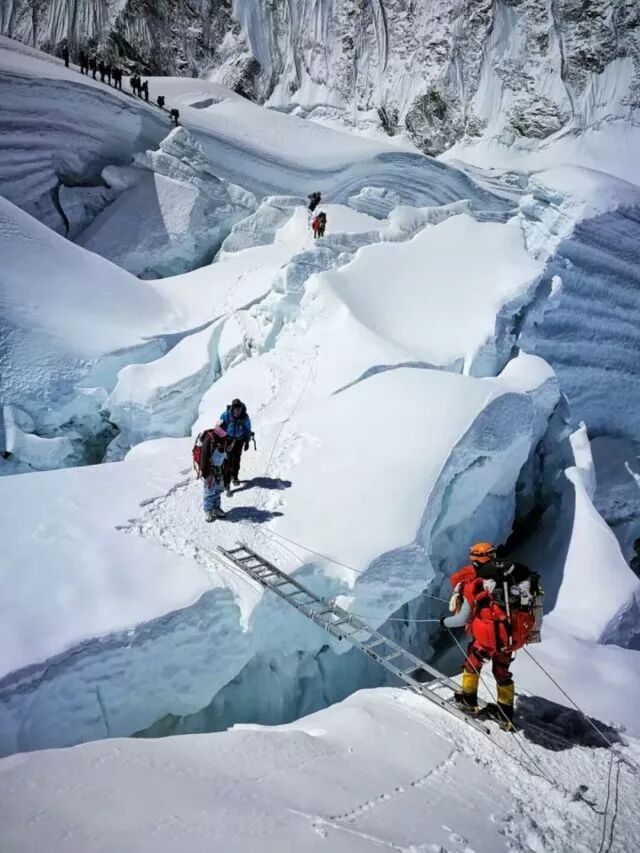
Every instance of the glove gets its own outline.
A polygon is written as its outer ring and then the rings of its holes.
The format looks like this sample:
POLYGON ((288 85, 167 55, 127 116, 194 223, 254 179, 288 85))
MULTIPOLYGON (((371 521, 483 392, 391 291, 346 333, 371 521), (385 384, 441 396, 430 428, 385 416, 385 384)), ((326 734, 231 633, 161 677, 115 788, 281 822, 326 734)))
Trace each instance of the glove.
POLYGON ((246 441, 244 444, 244 450, 245 452, 248 451, 250 446, 249 441, 246 441))
POLYGON ((442 616, 439 620, 439 624, 440 628, 445 629, 446 629, 445 620, 448 617, 442 616))

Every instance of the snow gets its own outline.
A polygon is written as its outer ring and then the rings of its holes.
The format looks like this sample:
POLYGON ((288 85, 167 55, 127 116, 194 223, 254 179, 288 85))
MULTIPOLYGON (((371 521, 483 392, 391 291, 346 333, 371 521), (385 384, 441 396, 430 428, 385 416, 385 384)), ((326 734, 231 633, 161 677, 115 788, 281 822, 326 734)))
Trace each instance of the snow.
POLYGON ((117 198, 106 210, 98 214, 78 238, 79 244, 106 257, 126 269, 143 278, 155 278, 187 271, 206 262, 213 256, 234 223, 255 208, 256 200, 252 194, 218 179, 197 143, 183 127, 174 129, 161 143, 158 150, 136 155, 134 168, 109 167, 101 174, 110 187, 125 187, 117 198))
MULTIPOLYGON (((541 436, 557 398, 548 370, 541 370, 535 358, 505 382, 408 367, 377 373, 338 394, 320 394, 300 376, 297 356, 290 377, 274 374, 274 363, 281 373, 286 363, 269 353, 228 370, 205 397, 207 426, 216 420, 230 397, 231 382, 244 375, 243 389, 255 395, 250 409, 259 440, 257 455, 249 450, 243 468, 249 491, 225 500, 229 522, 203 530, 200 484, 189 477, 189 438, 170 446, 166 439, 118 464, 33 475, 44 478, 37 491, 48 511, 41 542, 33 543, 29 477, 1 479, 0 499, 13 509, 0 520, 3 535, 16 543, 7 566, 21 564, 21 583, 3 606, 11 609, 2 622, 14 641, 3 655, 3 752, 72 743, 103 735, 105 714, 112 734, 129 734, 150 725, 167 713, 194 714, 245 668, 255 656, 275 654, 286 690, 298 679, 296 654, 321 655, 326 637, 314 627, 215 562, 216 544, 232 545, 240 535, 290 570, 300 563, 280 548, 281 536, 347 564, 348 570, 323 559, 305 563, 305 580, 320 593, 343 596, 376 624, 417 596, 430 579, 439 586, 450 563, 461 559, 480 525, 500 539, 507 535, 514 507, 514 487, 522 466, 541 436), (408 399, 416 425, 405 442, 381 441, 378 431, 365 428, 404 408, 408 399), (197 578, 203 599, 185 601, 184 583, 190 589, 197 578), (40 624, 44 630, 26 644, 20 639, 40 624), (75 620, 76 593, 82 598, 83 619, 75 620), (345 472, 342 489, 335 488, 333 471, 345 472), (121 579, 135 565, 135 587, 121 579), (448 419, 440 418, 440 400, 448 399, 448 419), (506 422, 511 426, 494 439, 495 424, 506 422), (118 606, 118 591, 127 596, 128 607, 118 606), (216 650, 212 655, 211 624, 215 624, 216 650), (163 585, 155 575, 166 567, 168 574, 163 585), (474 473, 481 459, 484 471, 481 481, 474 473), (96 688, 100 693, 101 713, 96 714, 96 688), (46 531, 59 531, 56 545, 46 531), (53 730, 47 722, 54 714, 58 723, 53 730), (448 493, 446 513, 442 508, 442 494, 448 493), (128 501, 112 501, 123 491, 128 501)), ((337 648, 309 693, 310 709, 323 706, 334 668, 345 667, 360 679, 363 661, 336 661, 347 649, 337 648)), ((178 378, 196 359, 186 338, 185 366, 178 362, 178 378)), ((145 367, 138 388, 154 393, 154 384, 144 382, 145 367)), ((120 372, 135 384, 138 367, 120 372)), ((249 700, 261 715, 260 695, 249 700)), ((193 345, 208 345, 205 331, 193 345)))
POLYGON ((0 197, 0 240, 3 263, 0 272, 0 313, 2 317, 2 343, 0 347, 0 397, 5 403, 15 402, 21 404, 30 398, 49 400, 63 397, 86 372, 92 361, 109 352, 146 347, 145 338, 158 333, 171 315, 171 307, 162 296, 124 271, 97 256, 88 253, 62 238, 4 199, 0 197))
MULTIPOLYGON (((135 153, 156 146, 169 130, 168 118, 154 108, 137 103, 131 98, 64 66, 60 61, 0 37, 0 98, 4 106, 0 118, 0 176, 2 195, 60 233, 65 233, 65 222, 54 200, 59 186, 76 187, 79 196, 86 187, 86 194, 94 203, 96 187, 105 188, 99 174, 104 166, 112 164, 127 164, 135 153), (39 129, 37 146, 32 145, 35 128, 39 129)), ((77 229, 77 200, 70 217, 77 229)), ((86 225, 86 214, 80 221, 86 225)))
POLYGON ((570 541, 564 564, 564 572, 553 612, 549 618, 554 624, 575 637, 596 642, 619 642, 623 638, 625 623, 636 624, 640 605, 640 581, 627 565, 615 536, 593 506, 592 497, 595 487, 593 464, 584 427, 572 440, 577 465, 564 472, 575 489, 575 507, 570 541), (630 608, 633 614, 624 618, 630 608), (602 576, 606 565, 606 577, 602 576))
MULTIPOLYGON (((594 811, 570 794, 587 778, 602 811, 610 754, 581 735, 571 749, 547 750, 527 731, 525 740, 549 778, 538 778, 499 750, 514 740, 484 740, 406 692, 377 689, 321 712, 360 686, 384 684, 382 671, 220 561, 218 549, 243 540, 324 597, 334 598, 421 655, 437 654, 434 626, 449 593, 449 577, 477 538, 504 543, 515 524, 543 516, 522 549, 527 563, 541 571, 548 597, 543 640, 533 654, 589 713, 636 730, 639 582, 602 514, 617 521, 627 550, 637 521, 637 468, 638 188, 599 171, 555 165, 524 182, 503 163, 498 173, 464 172, 389 143, 328 126, 349 101, 321 76, 326 57, 314 54, 293 100, 318 122, 256 106, 212 81, 153 77, 150 89, 180 108, 182 126, 173 130, 158 109, 95 83, 29 49, 0 46, 1 87, 10 94, 0 179, 2 429, 5 474, 106 458, 114 463, 0 478, 3 599, 0 603, 0 754, 29 752, 103 738, 223 729, 238 721, 291 724, 266 730, 256 725, 205 737, 107 743, 0 760, 0 800, 10 848, 141 849, 314 849, 330 842, 337 849, 468 850, 587 850, 600 827, 594 811), (202 485, 192 477, 190 436, 213 423, 236 395, 247 401, 258 443, 243 456, 242 484, 223 500, 227 520, 203 524, 202 485), (306 195, 320 188, 329 228, 321 241, 309 234, 306 195), (103 823, 104 804, 123 817, 114 827, 103 823), (44 143, 33 151, 34 125, 44 143), (600 443, 593 461, 589 433, 600 443)), ((573 99, 583 119, 596 120, 630 88, 630 61, 621 57, 581 92, 560 89, 556 69, 534 81, 541 111, 504 85, 504 70, 477 55, 452 88, 480 73, 475 105, 483 116, 504 98, 488 133, 503 139, 513 118, 539 125, 554 120, 543 101, 573 99)), ((542 701, 561 697, 525 653, 516 668, 521 711, 575 736, 576 718, 542 701)), ((366 10, 375 39, 362 50, 383 92, 390 31, 381 5, 366 10)), ((518 12, 502 5, 487 38, 502 62, 518 61, 518 12)), ((629 785, 621 790, 621 837, 637 836, 629 785)), ((273 103, 282 103, 293 66, 274 69, 273 103)), ((406 89, 406 107, 421 93, 410 75, 400 81, 394 67, 389 86, 406 89)), ((308 33, 315 39, 339 25, 321 11, 308 33)), ((260 13, 238 1, 245 27, 259 27, 260 13)), ((261 56, 269 57, 281 34, 264 30, 261 56)))
POLYGON ((638 330, 640 302, 637 298, 640 256, 639 197, 635 186, 603 174, 577 168, 565 168, 542 173, 532 177, 518 213, 528 250, 546 264, 536 295, 524 313, 520 324, 519 347, 542 356, 555 369, 570 404, 574 427, 584 420, 592 434, 610 434, 637 440, 639 436, 635 412, 640 404, 638 397, 638 330))
POLYGON ((194 565, 167 555, 162 548, 124 536, 115 527, 139 509, 141 501, 157 499, 175 484, 180 463, 171 455, 156 456, 152 467, 135 460, 123 465, 104 465, 2 479, 4 552, 3 567, 8 572, 12 566, 32 566, 34 570, 17 573, 5 591, 2 626, 2 675, 68 650, 87 638, 123 630, 194 602, 209 586, 206 575, 194 565), (39 519, 26 509, 35 488, 48 513, 39 519), (44 594, 43 580, 47 578, 55 584, 44 594), (25 617, 24 602, 29 602, 31 623, 25 617), (12 529, 20 534, 8 536, 12 529), (112 498, 117 489, 118 501, 112 498))
MULTIPOLYGON (((601 834, 609 758, 608 750, 580 744, 553 752, 527 739, 524 759, 510 735, 486 740, 415 696, 395 689, 360 692, 341 704, 281 727, 238 726, 225 733, 158 740, 119 740, 4 759, 0 763, 0 809, 6 853, 45 846, 54 853, 76 848, 91 853, 120 849, 166 853, 184 848, 194 852, 223 848, 245 851, 320 850, 365 851, 382 849, 490 853, 508 849, 587 851, 601 834), (582 784, 584 798, 571 797, 582 784), (540 779, 521 765, 539 769, 540 779)), ((614 850, 620 850, 639 831, 634 779, 624 766, 618 780, 614 850)), ((638 758, 638 743, 633 739, 623 752, 638 758)))
POLYGON ((352 263, 328 277, 334 291, 361 324, 384 337, 410 357, 436 365, 448 365, 463 360, 468 369, 483 344, 494 334, 497 315, 504 304, 528 290, 543 268, 525 252, 520 228, 490 223, 479 223, 467 215, 453 216, 432 228, 426 228, 405 244, 376 244, 362 249, 352 263), (460 313, 460 304, 465 304, 466 312, 460 313))

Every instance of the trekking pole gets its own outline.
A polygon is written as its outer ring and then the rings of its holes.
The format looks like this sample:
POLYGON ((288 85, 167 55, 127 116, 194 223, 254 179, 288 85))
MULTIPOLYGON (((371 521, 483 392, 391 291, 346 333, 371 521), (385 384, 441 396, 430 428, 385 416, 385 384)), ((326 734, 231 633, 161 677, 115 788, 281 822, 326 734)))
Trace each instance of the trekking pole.
POLYGON ((507 617, 508 635, 509 643, 510 647, 513 643, 510 602, 509 599, 509 592, 508 583, 506 579, 503 582, 503 587, 505 599, 505 609, 507 617))
POLYGON ((257 452, 257 447, 255 438, 255 434, 253 431, 251 434, 251 438, 253 442, 254 450, 255 451, 257 452))

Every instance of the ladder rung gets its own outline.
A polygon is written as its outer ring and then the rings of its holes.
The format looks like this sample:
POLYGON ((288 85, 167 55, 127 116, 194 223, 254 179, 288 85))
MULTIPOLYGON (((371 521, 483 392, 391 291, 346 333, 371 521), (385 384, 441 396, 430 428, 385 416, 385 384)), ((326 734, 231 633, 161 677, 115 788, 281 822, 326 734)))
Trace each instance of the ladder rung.
POLYGON ((419 665, 414 665, 409 668, 402 671, 402 675, 405 676, 410 675, 415 672, 421 668, 419 665))
POLYGON ((371 649, 388 641, 384 638, 380 638, 382 639, 377 639, 370 643, 363 643, 363 648, 367 650, 371 649))
MULTIPOLYGON (((334 612, 332 607, 330 607, 322 610, 314 611, 313 614, 315 616, 320 616, 325 615, 325 614, 334 612)), ((335 624, 333 623, 328 623, 331 624, 335 624)))
POLYGON ((343 617, 332 623, 333 626, 337 626, 350 621, 352 617, 349 615, 350 616, 343 617))
MULTIPOLYGON (((315 600, 304 591, 302 590, 295 590, 294 592, 285 594, 283 597, 287 600, 291 600, 295 597, 301 595, 306 595, 310 602, 315 600)), ((301 603, 300 601, 295 603, 301 603)))
POLYGON ((398 657, 405 655, 407 653, 403 650, 398 650, 400 651, 396 651, 389 655, 383 658, 383 660, 387 662, 392 660, 398 657))

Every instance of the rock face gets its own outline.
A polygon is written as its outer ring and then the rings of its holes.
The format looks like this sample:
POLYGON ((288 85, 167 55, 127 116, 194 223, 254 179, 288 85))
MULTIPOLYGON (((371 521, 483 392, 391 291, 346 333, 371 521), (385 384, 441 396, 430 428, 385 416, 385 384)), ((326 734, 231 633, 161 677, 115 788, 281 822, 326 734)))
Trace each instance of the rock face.
POLYGON ((315 117, 343 118, 357 125, 377 125, 392 135, 403 129, 422 150, 435 155, 459 140, 485 134, 509 144, 520 139, 543 140, 563 128, 574 131, 618 118, 637 118, 640 112, 640 8, 635 0, 442 0, 432 3, 409 0, 150 0, 50 0, 4 0, 0 12, 1 32, 45 49, 59 49, 65 40, 76 46, 87 44, 149 73, 204 74, 255 100, 315 117))

